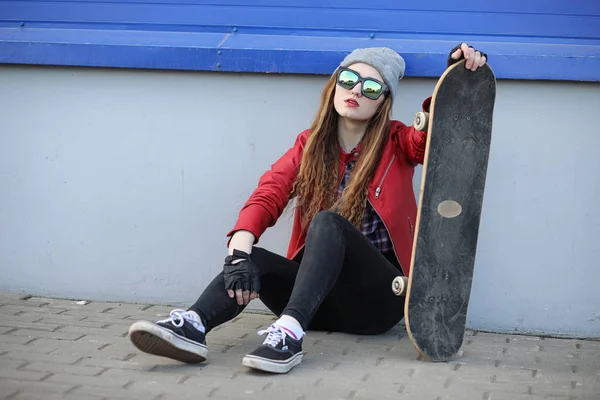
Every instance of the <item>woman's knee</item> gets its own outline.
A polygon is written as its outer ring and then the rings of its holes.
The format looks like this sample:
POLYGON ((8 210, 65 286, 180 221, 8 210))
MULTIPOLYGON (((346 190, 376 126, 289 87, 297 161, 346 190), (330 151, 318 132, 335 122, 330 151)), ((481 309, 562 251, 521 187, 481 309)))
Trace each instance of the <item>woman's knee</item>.
POLYGON ((264 248, 253 246, 252 251, 250 257, 253 262, 261 272, 261 275, 268 271, 268 266, 270 262, 271 255, 269 251, 264 249, 264 248))
POLYGON ((344 217, 337 213, 329 210, 324 210, 317 213, 311 222, 308 230, 320 230, 324 228, 331 229, 342 229, 345 222, 344 217))
POLYGON ((252 260, 259 270, 261 275, 272 272, 288 277, 293 275, 297 269, 297 264, 283 256, 265 249, 261 247, 253 246, 251 257, 252 260))
POLYGON ((349 224, 344 217, 332 211, 324 210, 317 213, 311 222, 307 232, 307 241, 311 240, 315 240, 319 242, 334 240, 344 236, 347 230, 346 225, 349 224))

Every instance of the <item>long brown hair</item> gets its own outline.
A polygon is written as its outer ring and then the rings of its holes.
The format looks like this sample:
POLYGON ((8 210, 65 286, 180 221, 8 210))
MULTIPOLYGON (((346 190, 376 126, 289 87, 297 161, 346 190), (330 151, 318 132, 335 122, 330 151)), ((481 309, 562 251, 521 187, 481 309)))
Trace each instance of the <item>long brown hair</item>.
POLYGON ((336 80, 335 73, 327 82, 321 96, 321 105, 310 130, 310 134, 304 150, 300 168, 293 187, 291 198, 297 197, 296 205, 302 216, 302 229, 306 229, 316 214, 323 209, 330 209, 345 217, 354 225, 360 228, 367 199, 367 188, 376 168, 388 136, 392 103, 390 96, 388 95, 375 114, 368 122, 365 134, 362 140, 362 150, 355 166, 349 183, 338 200, 337 191, 341 178, 339 174, 339 161, 340 149, 337 135, 338 115, 334 107, 334 99, 336 80))

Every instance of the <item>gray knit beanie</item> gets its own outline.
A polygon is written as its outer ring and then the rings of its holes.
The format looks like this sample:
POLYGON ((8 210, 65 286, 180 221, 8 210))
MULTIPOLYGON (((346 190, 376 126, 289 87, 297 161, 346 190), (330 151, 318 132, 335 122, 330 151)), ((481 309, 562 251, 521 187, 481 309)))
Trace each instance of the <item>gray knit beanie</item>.
POLYGON ((404 76, 405 68, 405 61, 398 53, 391 49, 386 47, 375 47, 371 48, 360 48, 353 51, 344 59, 340 65, 342 67, 347 67, 356 63, 364 63, 370 65, 378 71, 391 92, 392 100, 394 100, 396 96, 399 81, 404 76))

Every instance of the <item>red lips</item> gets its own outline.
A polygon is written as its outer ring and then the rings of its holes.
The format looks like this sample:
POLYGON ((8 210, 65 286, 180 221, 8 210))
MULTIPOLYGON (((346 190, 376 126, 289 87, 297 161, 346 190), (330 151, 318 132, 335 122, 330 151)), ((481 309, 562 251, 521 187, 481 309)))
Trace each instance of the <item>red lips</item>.
POLYGON ((345 103, 350 107, 359 107, 359 103, 354 99, 353 98, 349 98, 345 100, 345 103))

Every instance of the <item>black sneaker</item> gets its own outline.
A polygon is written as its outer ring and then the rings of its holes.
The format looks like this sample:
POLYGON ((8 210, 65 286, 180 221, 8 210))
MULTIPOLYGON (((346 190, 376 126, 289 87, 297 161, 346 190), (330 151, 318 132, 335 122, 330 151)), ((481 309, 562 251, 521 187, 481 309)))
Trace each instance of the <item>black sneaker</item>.
POLYGON ((252 368, 264 371, 276 373, 287 373, 295 366, 301 363, 303 355, 302 346, 302 338, 296 340, 292 337, 281 327, 275 324, 273 324, 266 329, 258 332, 259 335, 268 334, 262 345, 252 352, 246 355, 242 361, 243 365, 252 368))
POLYGON ((177 309, 170 312, 170 318, 153 323, 146 321, 140 321, 133 323, 129 329, 129 337, 134 346, 146 353, 166 357, 187 363, 197 363, 205 361, 207 357, 208 350, 206 346, 205 333, 199 330, 202 326, 200 322, 190 313, 184 310, 177 309))

